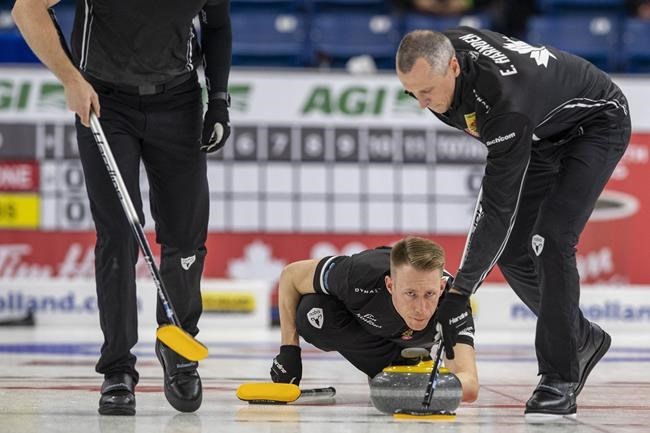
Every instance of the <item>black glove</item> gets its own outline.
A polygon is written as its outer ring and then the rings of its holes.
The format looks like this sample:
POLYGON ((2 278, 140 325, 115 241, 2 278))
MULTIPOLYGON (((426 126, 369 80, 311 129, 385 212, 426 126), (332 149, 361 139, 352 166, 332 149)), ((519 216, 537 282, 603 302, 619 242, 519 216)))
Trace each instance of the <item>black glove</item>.
POLYGON ((273 382, 287 383, 299 385, 302 375, 301 349, 299 346, 291 345, 281 345, 280 352, 274 359, 270 371, 270 375, 273 382))
POLYGON ((229 114, 227 101, 223 99, 214 99, 209 101, 207 110, 204 117, 201 145, 200 149, 206 153, 210 153, 221 149, 224 145, 230 134, 229 114))
POLYGON ((468 322, 471 318, 471 311, 469 307, 468 296, 460 294, 447 292, 440 304, 436 313, 437 323, 441 324, 443 332, 443 341, 445 350, 445 354, 448 359, 454 359, 455 356, 453 348, 457 341, 458 333, 468 326, 468 322))

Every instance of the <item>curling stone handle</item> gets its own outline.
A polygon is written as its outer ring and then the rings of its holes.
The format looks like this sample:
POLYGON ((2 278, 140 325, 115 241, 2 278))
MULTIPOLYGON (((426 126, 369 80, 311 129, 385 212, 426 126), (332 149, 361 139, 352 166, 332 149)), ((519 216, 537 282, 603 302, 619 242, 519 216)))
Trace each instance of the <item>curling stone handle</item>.
POLYGON ((324 388, 301 389, 300 397, 334 397, 336 393, 335 387, 326 387, 324 388))

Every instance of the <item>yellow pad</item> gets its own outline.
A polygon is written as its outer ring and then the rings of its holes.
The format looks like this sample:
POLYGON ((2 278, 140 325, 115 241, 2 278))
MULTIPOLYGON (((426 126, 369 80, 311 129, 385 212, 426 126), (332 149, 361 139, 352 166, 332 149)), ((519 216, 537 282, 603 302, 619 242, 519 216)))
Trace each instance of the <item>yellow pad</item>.
MULTIPOLYGON (((430 374, 433 368, 433 363, 432 359, 427 361, 422 361, 415 365, 397 365, 385 367, 382 371, 389 373, 417 373, 430 374)), ((444 367, 439 367, 439 374, 449 374, 451 371, 444 367)))
POLYGON ((453 422, 456 418, 456 414, 438 414, 424 415, 420 415, 400 413, 393 414, 394 419, 401 420, 424 421, 432 421, 453 422))
POLYGON ((296 385, 283 383, 263 382, 255 382, 240 385, 236 392, 236 396, 241 400, 251 402, 272 402, 285 403, 292 402, 298 399, 301 394, 300 388, 296 385))
POLYGON ((158 328, 156 332, 157 338, 175 352, 187 359, 191 361, 199 361, 208 357, 208 348, 195 339, 189 334, 179 327, 174 325, 163 325, 158 328))

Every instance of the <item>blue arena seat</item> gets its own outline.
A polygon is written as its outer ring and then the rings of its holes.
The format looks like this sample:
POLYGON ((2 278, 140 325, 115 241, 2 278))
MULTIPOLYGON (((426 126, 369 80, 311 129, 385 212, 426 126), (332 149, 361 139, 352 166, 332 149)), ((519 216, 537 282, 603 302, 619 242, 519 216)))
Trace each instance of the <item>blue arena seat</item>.
POLYGON ((650 73, 650 21, 634 18, 630 18, 625 21, 624 26, 622 45, 622 62, 626 72, 640 73, 638 72, 650 73))
POLYGON ((14 28, 14 30, 0 29, 0 63, 37 63, 40 61, 33 53, 20 34, 18 30, 14 28))
POLYGON ((537 0, 536 3, 540 11, 545 14, 581 13, 595 12, 606 13, 623 13, 626 6, 626 0, 537 0))
POLYGON ((18 29, 15 25, 11 16, 10 6, 8 7, 0 8, 0 63, 36 63, 40 61, 36 57, 22 37, 18 29))
POLYGON ((377 13, 389 13, 391 9, 391 4, 389 0, 304 0, 307 8, 314 12, 332 12, 347 13, 357 11, 355 12, 377 13))
POLYGON ((549 17, 543 16, 536 16, 529 19, 526 41, 535 45, 550 45, 585 58, 604 70, 609 71, 615 71, 618 65, 618 53, 620 42, 620 21, 617 16, 595 15, 562 15, 549 17))
POLYGON ((461 26, 468 26, 481 29, 489 29, 492 25, 492 21, 488 14, 478 14, 459 16, 436 16, 414 13, 406 13, 403 19, 403 27, 405 33, 418 29, 423 29, 441 31, 451 28, 461 26))
MULTIPOLYGON (((10 9, 0 9, 0 62, 5 63, 40 63, 39 59, 35 56, 23 38, 13 21, 10 9)), ((74 8, 66 6, 55 8, 57 19, 69 44, 70 36, 74 14, 74 8)))
POLYGON ((340 14, 326 12, 328 13, 316 13, 313 18, 310 36, 313 53, 330 58, 332 67, 342 67, 349 58, 360 55, 371 55, 379 68, 393 68, 395 51, 400 36, 396 17, 389 15, 378 15, 363 13, 340 14))
POLYGON ((233 65, 275 66, 304 66, 306 59, 306 33, 305 20, 302 14, 288 13, 258 12, 236 12, 232 11, 231 16, 233 39, 233 65))
POLYGON ((282 12, 295 12, 302 9, 306 0, 230 0, 230 9, 234 12, 246 11, 259 12, 273 12, 277 13, 282 12))

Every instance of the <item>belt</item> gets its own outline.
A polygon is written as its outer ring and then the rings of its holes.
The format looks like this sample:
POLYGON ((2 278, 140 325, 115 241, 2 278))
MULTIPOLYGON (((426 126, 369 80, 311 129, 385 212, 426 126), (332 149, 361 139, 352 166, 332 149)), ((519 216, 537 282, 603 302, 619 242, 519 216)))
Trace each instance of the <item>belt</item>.
POLYGON ((175 77, 168 81, 156 84, 145 84, 137 86, 133 85, 121 84, 108 82, 92 77, 87 77, 88 81, 92 83, 96 83, 113 89, 122 93, 141 96, 152 95, 158 94, 171 89, 180 85, 197 76, 195 70, 175 77))

